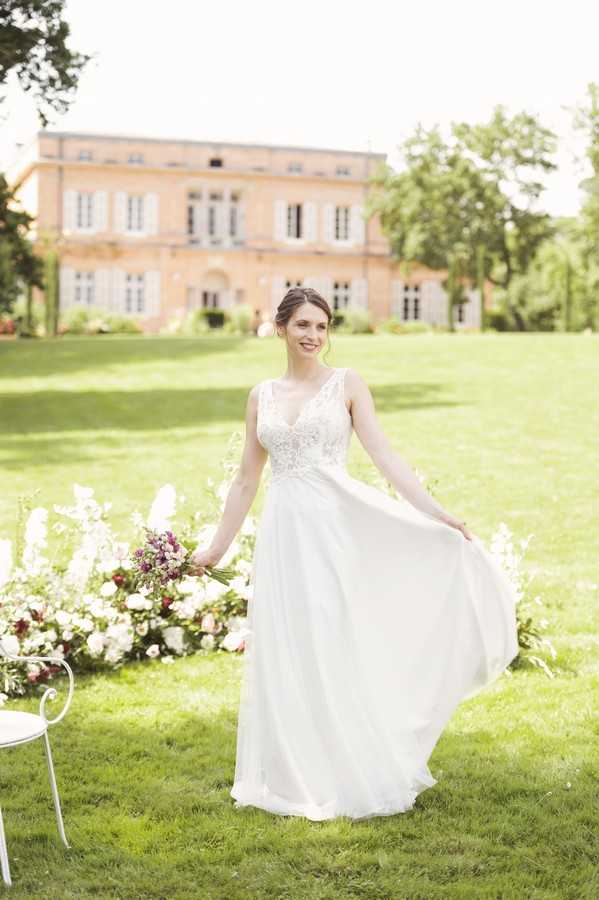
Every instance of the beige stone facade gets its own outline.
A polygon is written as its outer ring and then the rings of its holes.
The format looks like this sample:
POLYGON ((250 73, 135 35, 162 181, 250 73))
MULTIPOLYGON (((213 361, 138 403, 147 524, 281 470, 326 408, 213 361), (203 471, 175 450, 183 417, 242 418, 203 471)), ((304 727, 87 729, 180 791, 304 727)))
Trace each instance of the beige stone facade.
MULTIPOLYGON (((376 216, 365 222, 363 213, 369 177, 386 155, 325 149, 141 138, 41 131, 7 174, 25 208, 36 217, 34 240, 52 232, 59 237, 61 309, 87 304, 138 319, 147 331, 156 331, 171 319, 199 306, 223 308, 242 302, 270 317, 290 285, 303 284, 317 288, 335 309, 354 307, 371 310, 374 322, 393 315, 408 321, 419 320, 442 325, 447 324, 447 301, 440 283, 446 273, 415 267, 408 281, 401 276, 376 216)), ((456 327, 480 327, 479 293, 471 289, 468 302, 456 312, 456 327)))

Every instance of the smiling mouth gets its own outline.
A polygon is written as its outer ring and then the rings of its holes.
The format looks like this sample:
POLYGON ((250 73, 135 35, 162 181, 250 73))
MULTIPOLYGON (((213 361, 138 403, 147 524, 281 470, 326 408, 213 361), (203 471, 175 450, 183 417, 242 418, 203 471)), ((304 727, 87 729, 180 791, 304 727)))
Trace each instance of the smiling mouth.
POLYGON ((306 348, 311 349, 315 349, 317 345, 313 345, 302 343, 300 345, 306 348))

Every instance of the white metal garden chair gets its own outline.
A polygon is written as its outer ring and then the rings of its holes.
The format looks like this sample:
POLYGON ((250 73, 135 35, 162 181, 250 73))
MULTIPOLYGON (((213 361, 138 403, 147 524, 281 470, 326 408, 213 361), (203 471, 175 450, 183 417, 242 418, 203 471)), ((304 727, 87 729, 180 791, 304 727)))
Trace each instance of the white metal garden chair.
MULTIPOLYGON (((17 746, 39 738, 43 738, 45 746, 49 775, 59 833, 65 847, 70 847, 65 834, 58 791, 55 776, 48 734, 48 726, 56 724, 64 717, 70 705, 74 687, 73 673, 69 665, 63 660, 57 657, 19 656, 8 653, 0 640, 0 656, 16 662, 31 662, 38 663, 48 661, 62 666, 66 669, 69 680, 68 695, 61 713, 52 719, 47 719, 45 713, 45 705, 48 700, 54 700, 58 694, 54 687, 48 687, 41 698, 39 715, 22 711, 0 710, 0 749, 17 746)), ((12 885, 10 874, 8 854, 1 809, 0 810, 0 860, 3 879, 6 885, 12 885)))

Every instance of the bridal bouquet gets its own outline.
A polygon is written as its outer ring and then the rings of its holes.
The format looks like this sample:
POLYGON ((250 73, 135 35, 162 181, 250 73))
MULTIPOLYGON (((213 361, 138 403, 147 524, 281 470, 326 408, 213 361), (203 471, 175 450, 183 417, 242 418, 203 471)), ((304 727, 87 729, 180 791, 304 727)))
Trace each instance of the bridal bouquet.
MULTIPOLYGON (((191 559, 192 551, 176 538, 172 531, 161 532, 144 526, 147 536, 144 546, 135 550, 133 554, 133 568, 137 575, 140 583, 154 593, 160 592, 169 581, 179 581, 194 567, 191 559)), ((235 577, 236 573, 233 568, 218 568, 208 565, 203 567, 208 576, 226 585, 235 577)))

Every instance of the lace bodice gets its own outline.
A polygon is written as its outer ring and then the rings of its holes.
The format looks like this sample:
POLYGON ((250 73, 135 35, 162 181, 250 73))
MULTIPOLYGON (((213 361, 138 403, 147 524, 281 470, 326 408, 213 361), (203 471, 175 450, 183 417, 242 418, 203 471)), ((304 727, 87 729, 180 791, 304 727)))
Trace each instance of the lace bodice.
POLYGON ((346 368, 335 368, 315 395, 306 401, 293 425, 289 425, 280 413, 272 386, 272 379, 260 382, 257 419, 257 438, 269 454, 273 483, 288 475, 294 475, 321 465, 346 467, 347 453, 352 433, 352 420, 344 401, 344 384, 346 368))

